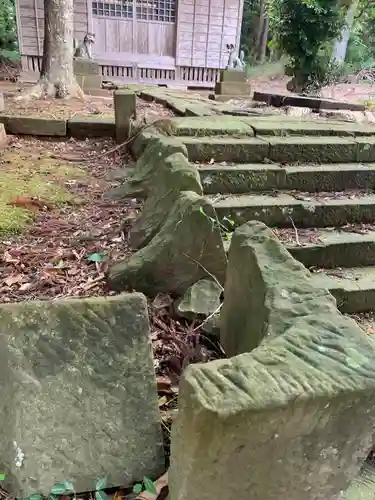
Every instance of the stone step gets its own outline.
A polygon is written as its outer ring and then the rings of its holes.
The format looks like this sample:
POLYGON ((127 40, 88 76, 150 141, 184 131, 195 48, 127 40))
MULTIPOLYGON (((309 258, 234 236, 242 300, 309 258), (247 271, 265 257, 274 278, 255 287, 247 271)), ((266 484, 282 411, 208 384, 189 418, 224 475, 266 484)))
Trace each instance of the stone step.
POLYGON ((191 117, 179 117, 171 119, 175 127, 174 135, 181 136, 191 136, 196 137, 222 135, 263 136, 261 135, 282 136, 309 136, 313 135, 328 136, 368 136, 375 135, 375 127, 368 124, 348 122, 320 121, 299 120, 294 117, 284 116, 282 117, 268 116, 269 117, 247 116, 222 116, 219 120, 217 116, 191 117))
POLYGON ((294 257, 301 262, 308 268, 323 268, 330 269, 340 267, 375 266, 375 225, 361 234, 360 232, 365 230, 359 225, 351 228, 319 229, 300 229, 296 230, 292 228, 288 229, 275 229, 275 233, 294 257))
POLYGON ((307 196, 306 193, 295 193, 289 194, 281 193, 257 195, 206 195, 213 204, 220 220, 224 217, 230 218, 237 226, 249 220, 259 220, 272 227, 291 227, 295 226, 304 228, 341 226, 352 223, 371 223, 375 221, 375 195, 371 193, 351 191, 340 193, 321 193, 307 196))
POLYGON ((368 189, 375 186, 375 164, 343 163, 345 164, 284 166, 280 164, 257 164, 223 165, 217 164, 209 165, 201 164, 197 165, 205 194, 224 193, 247 193, 253 191, 257 192, 271 190, 293 190, 309 192, 324 191, 343 191, 347 189, 368 189))
POLYGON ((375 267, 369 266, 364 267, 340 268, 331 270, 323 269, 316 272, 312 273, 312 281, 315 286, 328 289, 336 299, 339 310, 344 313, 357 313, 369 311, 375 309, 375 267))
POLYGON ((301 164, 314 162, 319 164, 334 163, 375 162, 375 137, 303 136, 273 137, 269 136, 245 137, 218 136, 202 137, 195 137, 181 136, 180 140, 186 145, 190 160, 207 163, 217 162, 260 163, 267 161, 289 164, 296 163, 301 164))

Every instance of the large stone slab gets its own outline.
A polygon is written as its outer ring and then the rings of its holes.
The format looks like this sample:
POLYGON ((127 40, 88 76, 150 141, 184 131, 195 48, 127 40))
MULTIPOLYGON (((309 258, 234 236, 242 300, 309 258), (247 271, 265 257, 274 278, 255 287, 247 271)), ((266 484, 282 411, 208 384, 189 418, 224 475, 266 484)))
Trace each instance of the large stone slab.
POLYGON ((69 119, 67 123, 68 135, 78 138, 101 137, 115 137, 115 122, 114 118, 110 116, 104 117, 99 117, 93 116, 93 117, 81 115, 76 115, 69 119))
POLYGON ((187 148, 177 139, 172 137, 154 136, 150 136, 146 147, 136 163, 133 176, 128 181, 108 192, 107 197, 114 199, 122 199, 131 196, 146 196, 150 188, 154 183, 155 178, 161 166, 169 155, 176 153, 180 153, 187 156, 187 148))
POLYGON ((54 136, 65 136, 67 127, 66 120, 62 119, 57 119, 42 117, 44 118, 20 116, 3 116, 1 119, 5 126, 7 133, 18 135, 54 136))
POLYGON ((196 167, 187 160, 186 156, 179 152, 167 156, 160 164, 152 186, 150 186, 149 193, 141 214, 132 228, 130 232, 130 242, 133 248, 140 248, 148 244, 152 238, 160 229, 169 215, 171 209, 180 196, 181 191, 192 191, 198 194, 202 195, 202 188, 196 167))
POLYGON ((0 306, 0 389, 1 393, 0 404, 0 471, 7 475, 3 486, 13 494, 23 498, 37 492, 47 495, 56 482, 70 481, 77 492, 95 489, 95 483, 99 478, 106 477, 108 486, 128 485, 144 476, 155 476, 164 470, 164 456, 159 421, 154 371, 151 351, 146 299, 140 294, 128 294, 115 297, 65 300, 4 305, 0 306))
POLYGON ((375 414, 375 343, 368 340, 356 323, 338 313, 333 297, 325 290, 314 289, 309 280, 309 272, 293 259, 265 225, 252 223, 236 229, 230 251, 221 322, 221 336, 228 355, 244 352, 230 359, 187 367, 180 385, 179 414, 172 431, 172 450, 169 484, 171 500, 203 499, 242 500, 254 499, 265 500, 338 500, 358 473, 372 443, 375 414))
POLYGON ((169 213, 164 224, 148 245, 134 253, 129 259, 114 265, 110 268, 108 278, 109 284, 113 289, 121 291, 129 287, 153 296, 160 292, 181 295, 186 291, 189 286, 203 278, 214 276, 222 285, 225 277, 226 256, 220 231, 215 211, 206 198, 193 192, 188 191, 181 193, 169 213))

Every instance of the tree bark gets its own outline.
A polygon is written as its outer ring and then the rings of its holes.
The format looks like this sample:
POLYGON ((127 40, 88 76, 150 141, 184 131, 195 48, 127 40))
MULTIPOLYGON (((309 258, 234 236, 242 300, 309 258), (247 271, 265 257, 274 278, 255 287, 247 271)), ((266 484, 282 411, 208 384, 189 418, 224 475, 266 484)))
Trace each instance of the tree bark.
POLYGON ((260 8, 259 19, 257 28, 256 43, 256 59, 259 60, 261 52, 262 39, 263 31, 264 33, 265 15, 265 0, 261 0, 260 3, 260 8))
POLYGON ((265 62, 267 49, 268 39, 269 24, 267 15, 265 15, 264 19, 262 36, 261 39, 261 43, 259 49, 259 61, 262 65, 265 62))
POLYGON ((27 92, 27 97, 41 98, 47 96, 62 98, 73 97, 83 97, 83 93, 76 80, 73 67, 73 0, 44 0, 44 41, 42 65, 39 82, 27 92))

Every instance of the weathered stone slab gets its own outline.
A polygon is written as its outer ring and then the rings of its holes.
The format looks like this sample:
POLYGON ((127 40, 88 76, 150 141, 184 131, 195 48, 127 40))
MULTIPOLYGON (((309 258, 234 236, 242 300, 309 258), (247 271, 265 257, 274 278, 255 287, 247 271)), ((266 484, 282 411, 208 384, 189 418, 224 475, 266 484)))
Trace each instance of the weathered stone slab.
POLYGON ((242 195, 222 196, 219 200, 217 195, 214 200, 214 206, 219 218, 230 217, 237 226, 251 220, 259 220, 270 226, 292 227, 291 221, 292 219, 297 227, 336 227, 351 223, 371 223, 375 221, 375 195, 360 195, 352 198, 326 199, 320 200, 309 195, 305 197, 302 193, 298 199, 285 193, 278 196, 254 194, 252 195, 242 195))
POLYGON ((315 97, 310 97, 291 95, 274 94, 270 93, 256 91, 258 92, 254 92, 253 100, 256 101, 266 102, 268 105, 278 107, 289 106, 304 107, 308 107, 317 111, 325 109, 361 111, 365 111, 366 108, 364 104, 327 99, 323 99, 315 97))
POLYGON ((228 69, 227 69, 220 71, 220 82, 246 82, 247 76, 246 78, 246 74, 244 71, 240 71, 228 69))
POLYGON ((53 136, 66 136, 67 124, 65 119, 55 119, 43 117, 44 118, 20 116, 4 116, 4 122, 7 133, 19 135, 53 136))
POLYGON ((308 271, 295 261, 264 225, 253 223, 236 229, 230 251, 221 324, 221 333, 228 355, 245 352, 233 358, 199 365, 191 365, 185 371, 180 385, 178 418, 172 430, 172 452, 169 479, 170 496, 174 500, 219 498, 223 500, 239 499, 338 500, 358 472, 372 443, 375 400, 375 344, 369 341, 355 322, 339 314, 333 297, 325 290, 317 290, 310 284, 308 271))
POLYGON ((102 137, 115 137, 115 121, 113 117, 92 117, 81 115, 76 115, 67 121, 67 131, 70 136, 77 138, 102 137))
POLYGON ((0 469, 6 476, 4 487, 13 494, 22 498, 37 492, 47 495, 56 482, 71 481, 76 492, 95 489, 96 481, 105 476, 108 486, 128 485, 147 476, 157 475, 164 470, 164 455, 159 422, 155 378, 150 343, 146 298, 140 294, 128 294, 115 297, 65 300, 4 305, 0 306, 0 357, 0 418, 1 422, 0 443, 1 450, 0 469))
POLYGON ((216 214, 212 206, 206 198, 192 192, 182 192, 169 214, 164 224, 148 245, 135 253, 126 261, 116 264, 110 268, 108 278, 109 285, 114 289, 120 291, 130 287, 151 296, 155 295, 160 292, 181 295, 186 291, 189 286, 210 274, 214 276, 220 283, 224 282, 226 263, 226 257, 218 223, 216 222, 216 214))
POLYGON ((84 58, 74 58, 73 64, 74 66, 74 73, 77 75, 99 75, 100 67, 99 69, 99 64, 93 60, 84 58))
POLYGON ((5 107, 4 96, 4 95, 1 91, 0 94, 0 112, 3 112, 5 107))
POLYGON ((171 119, 171 121, 175 126, 175 134, 179 136, 202 136, 225 135, 227 134, 232 135, 254 136, 254 131, 251 125, 247 124, 240 120, 240 119, 228 116, 224 116, 219 119, 215 116, 196 117, 176 118, 171 119))
POLYGON ((129 90, 118 90, 114 92, 114 104, 116 128, 116 139, 117 143, 122 143, 126 141, 129 137, 130 130, 131 126, 131 120, 136 118, 136 92, 129 90))
POLYGON ((202 194, 202 188, 196 167, 187 160, 186 156, 179 151, 165 158, 164 162, 159 162, 159 166, 153 183, 150 187, 146 201, 141 214, 132 228, 130 234, 130 243, 133 248, 140 248, 148 244, 154 235, 158 232, 168 216, 171 209, 180 196, 181 191, 192 191, 200 195, 202 194))
POLYGON ((345 492, 342 497, 343 500, 369 500, 375 498, 375 469, 373 465, 365 463, 361 469, 360 473, 353 481, 349 487, 345 492))
POLYGON ((357 153, 358 145, 354 138, 338 137, 320 137, 310 136, 308 137, 266 137, 270 144, 269 155, 269 159, 273 161, 288 163, 298 162, 301 163, 338 163, 353 162, 357 161, 357 153))
POLYGON ((248 95, 250 98, 251 88, 250 83, 244 82, 217 82, 215 86, 215 94, 223 95, 234 95, 232 96, 241 95, 248 95))
POLYGON ((356 137, 356 141, 358 145, 357 160, 359 162, 371 162, 375 161, 375 137, 356 137))
POLYGON ((210 278, 203 279, 194 284, 187 290, 182 298, 178 300, 175 306, 175 310, 178 315, 189 320, 193 320, 200 316, 206 316, 206 317, 219 310, 221 301, 220 299, 223 289, 217 282, 210 278))
POLYGON ((268 141, 252 137, 241 139, 237 139, 229 137, 218 138, 214 137, 205 138, 183 137, 181 139, 185 145, 188 151, 188 156, 191 161, 197 161, 208 162, 213 160, 217 162, 224 161, 238 162, 242 163, 249 162, 262 162, 264 158, 269 157, 269 145, 268 141))
POLYGON ((102 78, 100 75, 76 75, 76 78, 77 82, 84 91, 97 88, 99 89, 101 88, 102 78))
POLYGON ((107 197, 113 199, 122 199, 131 196, 146 196, 150 187, 154 185, 155 178, 158 173, 160 166, 164 164, 165 158, 175 153, 180 153, 187 156, 187 148, 177 139, 172 137, 150 136, 148 139, 148 144, 138 160, 132 178, 120 186, 108 192, 107 197))

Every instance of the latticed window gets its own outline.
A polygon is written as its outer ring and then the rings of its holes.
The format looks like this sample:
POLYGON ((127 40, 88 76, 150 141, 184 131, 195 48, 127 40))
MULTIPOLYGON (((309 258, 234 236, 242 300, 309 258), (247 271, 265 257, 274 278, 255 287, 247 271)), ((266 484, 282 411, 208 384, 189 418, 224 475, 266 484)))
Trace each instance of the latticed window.
POLYGON ((136 15, 137 19, 147 20, 154 21, 171 22, 175 22, 176 18, 176 0, 135 0, 136 6, 136 15))
POLYGON ((133 18, 135 11, 137 19, 144 20, 166 22, 176 22, 176 0, 107 0, 103 2, 92 1, 92 14, 98 16, 128 18, 133 18))
POLYGON ((92 10, 93 14, 99 16, 112 17, 133 18, 133 0, 108 0, 105 2, 96 2, 96 1, 92 3, 92 10))

